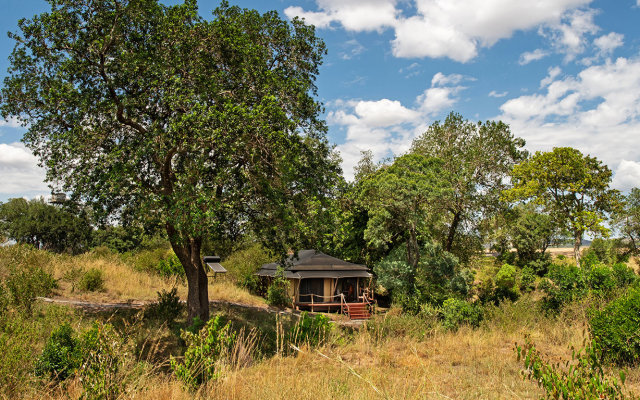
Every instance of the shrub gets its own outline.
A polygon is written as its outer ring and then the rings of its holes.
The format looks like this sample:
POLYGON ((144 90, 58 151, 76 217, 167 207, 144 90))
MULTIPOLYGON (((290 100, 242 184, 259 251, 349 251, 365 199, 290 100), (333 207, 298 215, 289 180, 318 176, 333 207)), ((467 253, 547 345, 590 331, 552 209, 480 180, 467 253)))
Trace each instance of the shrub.
POLYGON ((225 356, 228 355, 236 339, 236 334, 231 331, 231 326, 230 322, 223 324, 221 315, 217 315, 208 321, 204 328, 200 330, 197 334, 187 331, 183 331, 181 337, 186 342, 187 348, 183 358, 180 362, 175 358, 171 358, 170 364, 177 378, 191 388, 195 388, 204 383, 211 380, 215 380, 220 377, 222 371, 221 364, 225 356))
POLYGON ((608 295, 617 287, 617 283, 615 277, 611 268, 603 264, 596 264, 587 272, 586 277, 587 284, 591 290, 600 295, 608 295))
POLYGON ((526 266, 533 270, 536 275, 541 277, 547 274, 549 268, 551 264, 551 256, 547 253, 543 253, 545 254, 535 260, 529 262, 526 266))
POLYGON ((587 293, 587 288, 586 281, 583 270, 574 265, 564 264, 552 264, 547 275, 547 278, 540 283, 539 287, 545 294, 542 300, 541 305, 544 310, 551 312, 558 312, 562 306, 572 301, 582 297, 587 293))
POLYGON ((177 288, 174 287, 169 291, 164 290, 157 292, 158 302, 150 306, 148 314, 152 317, 161 319, 170 325, 174 324, 175 320, 180 314, 184 307, 177 294, 177 288))
POLYGON ((288 341, 293 344, 299 346, 303 344, 314 346, 320 345, 325 342, 330 331, 329 317, 320 314, 313 317, 310 317, 307 312, 302 312, 298 321, 290 330, 288 336, 288 341))
POLYGON ((616 282, 616 285, 620 288, 625 287, 631 285, 637 281, 638 277, 632 268, 628 267, 625 263, 615 263, 612 268, 612 272, 616 282))
POLYGON ((589 321, 590 334, 599 346, 603 355, 608 359, 618 364, 636 364, 640 359, 640 288, 633 288, 621 297, 613 301, 600 311, 594 311, 589 321))
POLYGON ((78 340, 74 336, 74 332, 70 325, 65 323, 52 332, 41 354, 36 363, 35 372, 38 376, 48 375, 52 379, 58 380, 62 381, 74 374, 81 364, 82 360, 82 351, 78 340))
POLYGON ((58 285, 52 275, 43 268, 38 266, 17 265, 10 268, 9 274, 5 282, 10 302, 13 306, 18 307, 30 313, 32 304, 37 296, 49 296, 58 285))
POLYGON ((570 400, 579 399, 612 399, 623 400, 628 398, 623 391, 625 376, 624 372, 620 372, 620 381, 614 377, 606 377, 600 355, 596 347, 588 346, 583 350, 577 351, 572 348, 572 362, 567 362, 563 365, 546 361, 541 356, 537 349, 527 340, 525 347, 516 346, 518 361, 523 360, 525 369, 524 378, 535 382, 547 392, 547 398, 570 400))
POLYGON ((267 290, 267 295, 266 299, 267 303, 271 306, 283 308, 291 304, 291 299, 289 295, 289 282, 284 276, 284 271, 279 269, 276 273, 276 276, 270 284, 267 290))
POLYGON ((155 268, 156 273, 164 277, 168 277, 175 276, 184 277, 185 275, 184 270, 180 261, 175 253, 171 252, 169 256, 165 259, 160 260, 155 268))
POLYGON ((477 327, 482 319, 482 311, 480 307, 463 300, 454 298, 445 299, 441 309, 442 323, 445 328, 451 330, 457 330, 460 326, 464 324, 477 327))
POLYGON ((83 389, 83 397, 89 399, 117 399, 122 391, 126 381, 130 376, 130 371, 126 371, 124 365, 128 351, 124 340, 109 323, 95 322, 93 326, 83 334, 80 340, 83 359, 82 364, 78 371, 83 389))
POLYGON ((264 293, 260 293, 259 279, 255 274, 261 265, 268 263, 272 260, 267 251, 260 244, 252 244, 244 248, 234 252, 224 259, 224 266, 228 271, 227 276, 229 277, 241 287, 245 288, 254 294, 260 294, 264 295, 264 293))
POLYGON ((519 286, 521 291, 525 292, 529 292, 535 289, 536 274, 534 270, 530 266, 526 266, 521 270, 520 284, 519 286))
POLYGON ((498 302, 503 299, 516 300, 520 295, 517 283, 517 270, 515 266, 508 264, 503 264, 495 277, 495 298, 498 302))
POLYGON ((102 270, 95 268, 91 268, 83 274, 78 285, 79 289, 82 291, 99 291, 103 290, 104 286, 104 281, 103 274, 102 270))

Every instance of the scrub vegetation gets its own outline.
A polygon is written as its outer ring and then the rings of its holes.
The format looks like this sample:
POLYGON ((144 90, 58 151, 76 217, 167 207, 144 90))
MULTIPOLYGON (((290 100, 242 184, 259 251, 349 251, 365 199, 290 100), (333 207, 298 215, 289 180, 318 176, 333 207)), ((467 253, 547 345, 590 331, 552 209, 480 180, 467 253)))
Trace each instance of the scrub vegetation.
POLYGON ((625 194, 611 188, 611 170, 596 158, 568 146, 529 155, 522 140, 502 121, 470 121, 454 111, 419 134, 405 153, 375 164, 371 151, 363 153, 352 182, 342 176, 339 156, 328 142, 315 82, 326 50, 314 27, 299 20, 285 21, 275 12, 262 13, 221 3, 208 20, 199 15, 196 0, 168 6, 157 0, 49 0, 52 11, 20 20, 8 73, 0 93, 0 116, 22 121, 27 129, 23 142, 38 156, 54 189, 69 194, 64 201, 9 199, 0 210, 0 346, 0 398, 111 399, 133 398, 317 399, 540 399, 632 399, 640 396, 640 281, 637 261, 640 236, 640 188, 625 194), (371 319, 360 323, 340 314, 309 314, 290 310, 289 282, 283 275, 264 282, 254 274, 262 264, 279 261, 301 249, 315 249, 350 262, 367 265, 374 275, 370 288, 377 302, 371 319), (208 276, 202 256, 218 254, 228 273, 208 276))

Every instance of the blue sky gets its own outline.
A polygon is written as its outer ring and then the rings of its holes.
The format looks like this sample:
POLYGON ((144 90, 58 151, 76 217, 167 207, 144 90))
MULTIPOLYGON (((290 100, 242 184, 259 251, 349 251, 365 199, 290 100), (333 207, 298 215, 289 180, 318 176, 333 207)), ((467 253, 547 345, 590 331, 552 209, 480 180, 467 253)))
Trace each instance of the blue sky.
MULTIPOLYGON (((276 10, 285 18, 301 17, 317 26, 317 34, 326 41, 328 52, 318 78, 319 98, 325 104, 330 140, 342 154, 345 177, 350 178, 362 150, 372 150, 377 160, 407 151, 412 139, 432 123, 454 110, 471 120, 500 119, 510 124, 513 134, 525 138, 529 150, 549 150, 555 146, 573 146, 604 161, 615 173, 613 186, 624 191, 640 184, 640 0, 593 1, 585 0, 319 0, 297 1, 283 0, 261 1, 240 0, 230 3, 263 11, 276 10)), ((19 196, 31 197, 49 192, 35 158, 18 142, 25 130, 11 121, 0 121, 0 201, 19 196)), ((15 31, 17 19, 46 11, 49 5, 43 0, 0 0, 3 12, 0 16, 1 31, 15 31)), ((4 34, 0 38, 0 77, 4 77, 13 43, 4 34)), ((208 18, 218 2, 199 0, 201 14, 208 18)))

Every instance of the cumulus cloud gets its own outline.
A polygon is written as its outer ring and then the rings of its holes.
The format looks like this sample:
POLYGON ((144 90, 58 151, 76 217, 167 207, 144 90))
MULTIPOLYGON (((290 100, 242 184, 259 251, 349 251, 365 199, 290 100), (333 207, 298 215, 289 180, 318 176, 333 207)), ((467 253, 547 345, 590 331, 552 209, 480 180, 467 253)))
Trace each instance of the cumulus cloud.
POLYGON ((622 191, 627 191, 633 188, 640 188, 640 162, 625 160, 622 159, 615 170, 615 174, 612 183, 612 187, 622 191))
POLYGON ((22 126, 20 122, 17 118, 13 117, 12 117, 7 120, 0 119, 0 127, 5 127, 16 128, 22 126))
POLYGON ((609 33, 609 34, 601 36, 594 40, 594 44, 599 50, 600 55, 605 57, 611 55, 615 49, 622 46, 623 44, 624 35, 613 32, 609 33))
POLYGON ((453 2, 440 0, 412 0, 407 10, 401 10, 398 6, 400 2, 393 0, 363 0, 355 1, 333 0, 315 0, 319 11, 308 11, 298 7, 290 7, 284 10, 289 19, 298 16, 321 28, 339 25, 350 31, 368 31, 394 29, 395 37, 391 44, 393 53, 396 57, 413 58, 429 57, 434 58, 446 57, 459 62, 468 62, 476 56, 480 47, 490 47, 501 39, 509 38, 515 31, 531 29, 546 24, 558 26, 556 30, 563 33, 557 37, 568 43, 585 28, 589 15, 572 14, 569 23, 563 25, 560 21, 567 12, 588 4, 592 0, 538 0, 533 8, 530 3, 508 0, 462 0, 453 2))
POLYGON ((337 22, 342 25, 345 29, 352 31, 367 31, 380 30, 394 25, 397 13, 395 0, 367 0, 355 1, 333 0, 316 0, 320 12, 304 11, 301 7, 289 7, 284 10, 285 15, 290 18, 297 17, 303 18, 309 23, 314 25, 319 28, 325 28, 330 26, 332 22, 337 22))
POLYGON ((521 65, 525 65, 530 63, 530 62, 539 60, 545 57, 550 54, 548 52, 542 49, 536 49, 534 50, 535 51, 522 53, 519 60, 519 64, 521 65))
POLYGON ((585 68, 575 75, 567 75, 561 76, 559 68, 549 69, 549 75, 542 80, 540 92, 508 100, 500 108, 502 113, 498 118, 510 124, 513 132, 527 141, 529 147, 536 150, 549 150, 555 146, 570 146, 578 148, 584 153, 594 155, 611 167, 616 169, 616 187, 623 188, 634 182, 636 167, 640 159, 640 149, 637 145, 638 133, 640 129, 640 59, 619 58, 614 62, 609 60, 599 65, 595 65, 585 68))
POLYGON ((413 138, 427 128, 426 122, 432 114, 449 108, 458 100, 457 94, 466 87, 459 85, 464 81, 470 81, 474 78, 458 74, 446 75, 438 72, 433 76, 430 87, 417 97, 415 103, 412 107, 404 105, 400 101, 390 99, 337 101, 326 104, 330 111, 327 118, 330 125, 343 128, 346 132, 345 142, 337 147, 342 157, 345 176, 350 180, 353 176, 353 169, 360 158, 361 151, 371 150, 377 160, 407 151, 413 138))
POLYGON ((588 36, 596 33, 599 29, 593 21, 597 11, 592 9, 583 10, 577 9, 568 12, 564 15, 561 22, 554 24, 550 24, 541 30, 542 34, 550 38, 553 46, 559 53, 565 54, 565 62, 572 61, 580 54, 584 52, 588 44, 588 36))
POLYGON ((8 197, 21 196, 28 194, 44 194, 48 192, 48 187, 44 182, 45 174, 44 170, 37 166, 38 159, 21 143, 0 143, 0 172, 3 182, 0 186, 0 194, 8 197))

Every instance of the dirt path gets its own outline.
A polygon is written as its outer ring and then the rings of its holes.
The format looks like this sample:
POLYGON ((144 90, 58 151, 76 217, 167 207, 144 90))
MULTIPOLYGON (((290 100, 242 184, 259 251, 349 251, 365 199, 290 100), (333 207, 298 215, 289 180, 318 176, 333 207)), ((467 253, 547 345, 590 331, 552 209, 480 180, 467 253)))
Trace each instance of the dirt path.
MULTIPOLYGON (((126 302, 92 302, 83 300, 57 297, 52 298, 44 297, 36 297, 37 300, 47 303, 63 305, 79 308, 88 312, 99 312, 123 310, 129 310, 142 309, 156 303, 152 301, 126 302)), ((271 313, 277 313, 281 315, 300 315, 300 311, 296 311, 289 309, 281 310, 266 306, 258 306, 220 300, 209 300, 210 306, 225 307, 235 307, 260 311, 271 313)), ((330 321, 345 326, 352 326, 354 327, 362 325, 363 320, 350 320, 346 321, 330 321)), ((184 300, 180 302, 186 303, 184 300)))

